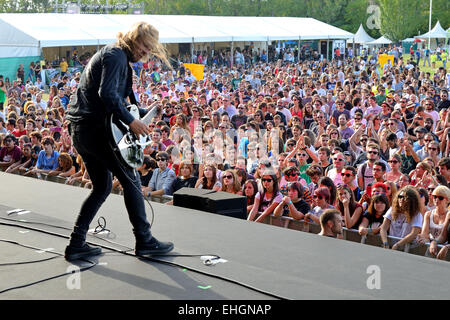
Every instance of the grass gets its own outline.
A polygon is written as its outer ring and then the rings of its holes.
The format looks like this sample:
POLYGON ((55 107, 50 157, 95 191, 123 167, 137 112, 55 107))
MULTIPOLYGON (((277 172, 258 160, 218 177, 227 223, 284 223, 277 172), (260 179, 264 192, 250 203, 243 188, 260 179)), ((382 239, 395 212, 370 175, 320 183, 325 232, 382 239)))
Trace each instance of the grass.
MULTIPOLYGON (((428 62, 424 68, 423 65, 424 60, 422 57, 419 63, 419 64, 420 71, 426 72, 430 72, 430 73, 432 77, 440 67, 443 67, 443 61, 437 61, 435 67, 436 68, 428 67, 428 62)), ((403 54, 403 58, 404 62, 405 62, 411 58, 411 55, 409 54, 403 54)), ((449 67, 450 62, 447 58, 447 69, 448 71, 449 67)), ((414 61, 416 61, 415 57, 414 56, 414 61)), ((431 65, 431 60, 430 63, 431 65)))

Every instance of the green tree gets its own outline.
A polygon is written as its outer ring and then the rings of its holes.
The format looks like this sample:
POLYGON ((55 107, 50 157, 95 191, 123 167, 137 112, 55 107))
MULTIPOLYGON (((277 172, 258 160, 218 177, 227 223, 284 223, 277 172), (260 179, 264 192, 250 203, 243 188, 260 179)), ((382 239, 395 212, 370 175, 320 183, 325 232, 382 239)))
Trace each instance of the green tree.
POLYGON ((378 0, 381 10, 381 33, 391 40, 396 42, 417 34, 417 26, 421 23, 426 20, 426 8, 423 0, 378 0))

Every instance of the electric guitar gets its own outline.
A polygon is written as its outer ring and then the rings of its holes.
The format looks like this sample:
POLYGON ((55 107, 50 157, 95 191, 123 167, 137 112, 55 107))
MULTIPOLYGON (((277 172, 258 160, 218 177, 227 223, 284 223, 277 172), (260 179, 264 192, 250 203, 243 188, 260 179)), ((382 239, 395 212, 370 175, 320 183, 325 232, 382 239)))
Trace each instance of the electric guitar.
MULTIPOLYGON (((138 137, 130 128, 113 114, 107 119, 107 123, 110 135, 110 144, 115 154, 122 164, 133 169, 136 169, 142 166, 144 157, 144 150, 147 145, 151 144, 151 140, 149 136, 142 136, 138 137)), ((148 126, 152 120, 160 111, 159 107, 155 106, 141 119, 139 114, 139 110, 137 106, 133 104, 128 106, 127 108, 134 118, 143 121, 148 126)))

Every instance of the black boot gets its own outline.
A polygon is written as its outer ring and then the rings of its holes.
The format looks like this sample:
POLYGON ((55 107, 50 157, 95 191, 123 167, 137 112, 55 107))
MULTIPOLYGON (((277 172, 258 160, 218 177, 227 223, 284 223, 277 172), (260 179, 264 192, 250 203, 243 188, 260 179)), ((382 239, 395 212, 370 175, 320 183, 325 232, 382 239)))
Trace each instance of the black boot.
POLYGON ((157 240, 157 239, 153 237, 150 241, 151 242, 143 243, 136 243, 135 254, 138 256, 154 255, 163 254, 170 252, 174 247, 173 243, 169 242, 161 242, 157 240))
POLYGON ((82 246, 78 247, 71 244, 68 245, 65 250, 65 258, 67 261, 71 261, 75 260, 89 257, 102 254, 101 253, 101 249, 102 248, 89 246, 86 242, 82 246))

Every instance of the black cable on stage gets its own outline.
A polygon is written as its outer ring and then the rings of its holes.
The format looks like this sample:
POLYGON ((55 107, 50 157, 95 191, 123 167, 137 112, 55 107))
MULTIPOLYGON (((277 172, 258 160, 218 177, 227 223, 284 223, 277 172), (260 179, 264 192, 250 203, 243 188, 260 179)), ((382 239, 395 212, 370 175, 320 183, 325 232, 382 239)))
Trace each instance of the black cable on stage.
MULTIPOLYGON (((141 259, 164 264, 181 268, 195 272, 204 275, 231 283, 235 284, 248 289, 274 298, 282 300, 289 300, 288 298, 265 291, 235 280, 213 274, 203 271, 187 266, 182 265, 177 263, 171 262, 164 260, 156 259, 152 257, 147 257, 137 256, 126 251, 119 250, 114 248, 103 245, 99 245, 91 242, 87 242, 93 245, 97 246, 113 251, 121 253, 128 256, 137 257, 141 259)), ((17 224, 8 223, 0 222, 0 225, 19 227, 59 237, 68 239, 69 237, 61 234, 40 229, 36 228, 29 227, 17 224)), ((36 284, 48 280, 66 275, 64 274, 33 283, 36 284)), ((178 255, 158 255, 168 257, 172 256, 175 257, 178 255)), ((182 256, 188 256, 192 257, 201 255, 179 255, 182 256)), ((6 218, 0 217, 1 220, 6 218)), ((4 289, 1 293, 6 292, 4 289)), ((216 254, 212 256, 218 257, 216 254)), ((8 291, 13 289, 7 289, 8 291)), ((6 219, 9 220, 14 220, 12 219, 6 219)), ((88 267, 90 268, 95 265, 88 267)), ((17 288, 22 288, 20 287, 14 287, 17 288)), ((17 222, 21 222, 16 220, 15 220, 17 222)), ((28 286, 33 284, 29 284, 28 286)))
MULTIPOLYGON (((129 247, 113 241, 99 236, 96 234, 98 234, 102 231, 102 226, 100 222, 101 218, 105 220, 105 227, 106 225, 106 220, 103 216, 98 219, 98 226, 94 229, 99 231, 96 233, 88 233, 88 235, 112 244, 120 246, 129 249, 125 251, 135 250, 134 249, 134 248, 129 247)), ((22 221, 10 218, 2 217, 0 217, 0 219, 10 221, 22 223, 27 224, 31 224, 42 225, 51 227, 65 230, 72 231, 72 229, 70 228, 60 226, 47 223, 32 221, 26 220, 28 221, 22 221)), ((111 231, 107 230, 108 232, 113 233, 111 231)), ((31 229, 29 230, 33 230, 35 229, 31 229)))
MULTIPOLYGON (((44 250, 41 248, 35 247, 27 245, 25 245, 13 240, 4 239, 0 239, 0 242, 4 242, 9 243, 20 246, 30 249, 39 250, 44 250)), ((57 252, 45 250, 45 252, 51 253, 55 254, 59 256, 65 256, 62 254, 57 252)))
MULTIPOLYGON (((68 275, 72 274, 74 272, 67 272, 65 273, 60 274, 50 277, 46 278, 29 283, 21 285, 8 288, 0 291, 0 294, 6 293, 6 292, 14 290, 28 287, 37 284, 41 283, 58 278, 68 275)), ((88 262, 92 264, 91 265, 86 267, 82 267, 79 271, 82 272, 90 269, 97 265, 96 263, 88 260, 83 259, 83 260, 88 262)))
POLYGON ((59 256, 56 256, 52 257, 38 260, 34 260, 18 262, 2 263, 0 263, 0 267, 5 266, 21 265, 28 264, 38 263, 47 261, 52 260, 58 258, 62 258, 59 256))
MULTIPOLYGON (((32 282, 17 286, 11 287, 6 289, 0 290, 0 294, 10 291, 18 289, 24 288, 51 280, 68 275, 74 272, 67 272, 53 276, 32 282)), ((20 262, 8 263, 0 264, 0 266, 19 265, 24 264, 28 264, 42 262, 54 259, 63 257, 64 255, 60 253, 52 251, 44 251, 46 252, 56 254, 57 256, 39 260, 20 262)), ((15 241, 6 239, 0 239, 0 242, 4 242, 9 243, 30 249, 41 250, 41 248, 33 247, 34 246, 25 245, 15 241)), ((90 266, 80 268, 80 272, 85 271, 97 265, 97 263, 91 261, 86 259, 79 259, 91 263, 90 266)))

